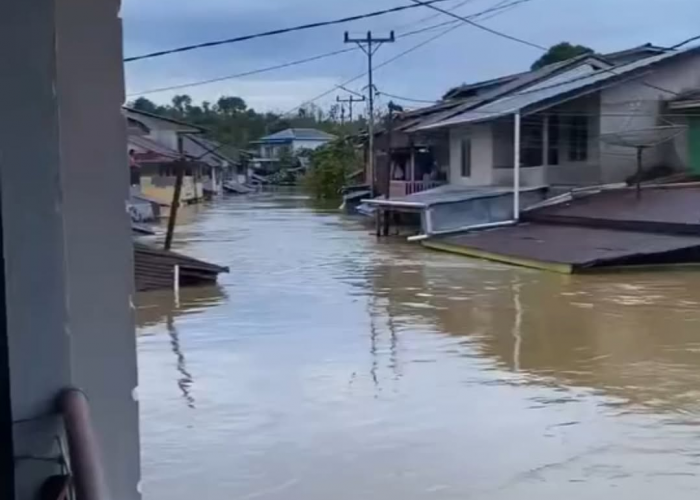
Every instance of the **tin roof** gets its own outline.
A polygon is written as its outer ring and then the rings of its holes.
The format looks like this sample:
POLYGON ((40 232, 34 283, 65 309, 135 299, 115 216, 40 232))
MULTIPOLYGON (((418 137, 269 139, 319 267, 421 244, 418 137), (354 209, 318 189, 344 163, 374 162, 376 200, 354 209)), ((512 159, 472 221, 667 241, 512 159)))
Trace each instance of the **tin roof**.
POLYGON ((586 71, 585 69, 567 73, 568 78, 564 78, 560 75, 530 87, 522 91, 510 94, 496 100, 475 108, 467 110, 450 118, 428 125, 422 126, 417 130, 427 130, 454 125, 458 125, 486 121, 520 112, 527 112, 539 105, 549 107, 569 98, 597 90, 607 85, 611 85, 627 79, 641 76, 648 69, 652 66, 700 50, 699 46, 681 51, 668 52, 639 60, 612 68, 586 71))
POLYGON ((331 141, 337 137, 320 130, 309 128, 290 128, 264 137, 258 140, 253 142, 258 144, 263 143, 267 143, 290 142, 295 140, 308 141, 331 141))
POLYGON ((531 262, 551 263, 571 266, 573 271, 595 267, 625 265, 660 264, 673 254, 673 260, 696 261, 700 253, 700 237, 649 233, 596 228, 530 223, 526 223, 515 226, 456 235, 434 240, 448 246, 486 256, 491 255, 493 260, 531 262), (686 255, 679 255, 685 251, 686 255))

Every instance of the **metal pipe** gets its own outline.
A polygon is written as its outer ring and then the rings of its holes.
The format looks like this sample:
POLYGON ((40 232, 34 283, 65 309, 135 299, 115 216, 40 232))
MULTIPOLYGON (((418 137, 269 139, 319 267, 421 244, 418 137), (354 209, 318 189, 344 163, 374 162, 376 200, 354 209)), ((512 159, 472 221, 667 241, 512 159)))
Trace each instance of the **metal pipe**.
POLYGON ((513 217, 516 222, 520 219, 520 172, 521 150, 521 115, 519 111, 515 114, 514 125, 514 178, 513 197, 514 201, 513 212, 513 217))
POLYGON ((66 389, 59 397, 58 404, 60 412, 63 417, 68 444, 71 467, 77 500, 108 500, 109 497, 97 439, 92 424, 90 413, 89 403, 84 393, 77 389, 66 389))
POLYGON ((429 234, 425 234, 415 235, 407 238, 407 241, 412 242, 422 241, 430 238, 434 236, 442 236, 476 230, 489 229, 514 225, 518 222, 514 220, 508 220, 510 221, 505 221, 486 223, 460 227, 455 229, 440 231, 429 234))

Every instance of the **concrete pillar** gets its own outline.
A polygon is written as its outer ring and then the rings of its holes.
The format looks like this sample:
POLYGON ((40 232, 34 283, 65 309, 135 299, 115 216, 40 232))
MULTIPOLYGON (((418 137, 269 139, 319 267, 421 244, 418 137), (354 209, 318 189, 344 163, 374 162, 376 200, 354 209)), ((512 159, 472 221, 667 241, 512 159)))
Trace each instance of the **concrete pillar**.
POLYGON ((133 257, 130 224, 125 208, 129 187, 125 124, 119 108, 124 101, 121 24, 118 0, 24 1, 0 0, 0 60, 4 69, 0 89, 0 109, 4 110, 0 130, 0 186, 2 204, 8 344, 15 464, 15 499, 31 499, 46 476, 58 470, 52 463, 33 459, 57 456, 55 436, 62 431, 60 420, 53 414, 55 398, 60 390, 70 385, 84 389, 89 397, 110 491, 114 500, 138 499, 139 461, 137 404, 132 396, 137 383, 132 301, 133 285, 133 257))

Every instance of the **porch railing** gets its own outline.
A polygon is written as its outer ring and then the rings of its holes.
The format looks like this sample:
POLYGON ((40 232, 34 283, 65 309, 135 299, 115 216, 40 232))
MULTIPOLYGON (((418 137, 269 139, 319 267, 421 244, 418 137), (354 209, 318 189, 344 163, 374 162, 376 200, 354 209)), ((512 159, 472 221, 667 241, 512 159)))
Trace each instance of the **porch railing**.
POLYGON ((390 187, 389 198, 399 198, 438 187, 446 183, 443 181, 392 181, 390 183, 390 187))
POLYGON ((100 453, 91 418, 89 404, 86 396, 82 391, 75 389, 67 389, 59 396, 58 407, 64 421, 74 488, 76 500, 108 500, 108 493, 100 453))

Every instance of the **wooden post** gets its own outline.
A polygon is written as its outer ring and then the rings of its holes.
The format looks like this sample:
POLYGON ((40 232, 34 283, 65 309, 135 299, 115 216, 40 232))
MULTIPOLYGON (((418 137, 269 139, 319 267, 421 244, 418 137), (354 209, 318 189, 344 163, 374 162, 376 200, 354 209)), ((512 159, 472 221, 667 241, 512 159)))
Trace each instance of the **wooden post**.
POLYGON ((185 169, 185 162, 179 161, 176 164, 176 178, 172 203, 171 206, 165 243, 164 248, 166 250, 170 250, 172 245, 178 210, 179 207, 185 169))
POLYGON ((380 237, 381 235, 381 225, 382 209, 379 207, 377 207, 375 213, 376 233, 376 237, 380 237))
MULTIPOLYGON (((182 135, 178 135, 177 140, 178 151, 180 158, 176 163, 176 178, 167 231, 164 248, 166 251, 171 249, 174 232, 180 201, 185 168, 184 144, 182 135)), ((196 183, 195 185, 195 198, 196 196, 196 183)))
POLYGON ((385 209, 384 213, 383 228, 383 236, 387 237, 388 235, 389 237, 390 218, 392 214, 393 213, 385 209))

